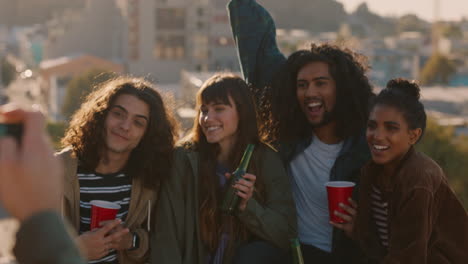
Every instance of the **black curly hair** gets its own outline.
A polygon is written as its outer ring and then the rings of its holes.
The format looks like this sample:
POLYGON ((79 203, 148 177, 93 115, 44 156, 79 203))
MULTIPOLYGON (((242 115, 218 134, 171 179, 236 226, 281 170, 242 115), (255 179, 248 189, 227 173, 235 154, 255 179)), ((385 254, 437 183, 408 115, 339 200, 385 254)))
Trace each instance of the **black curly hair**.
POLYGON ((296 96, 296 84, 298 72, 306 65, 312 62, 325 62, 329 67, 330 73, 336 84, 337 93, 336 103, 333 111, 335 120, 337 124, 335 133, 337 137, 345 139, 351 136, 358 135, 364 131, 367 122, 370 99, 374 96, 371 85, 365 73, 369 68, 365 57, 346 48, 342 48, 331 44, 311 44, 310 49, 297 51, 290 55, 272 81, 270 95, 266 100, 270 103, 260 104, 261 108, 259 112, 263 122, 270 124, 261 130, 263 134, 270 133, 269 141, 276 142, 292 141, 308 137, 312 134, 312 128, 301 109, 296 96))
POLYGON ((420 128, 422 131, 421 135, 418 140, 419 141, 424 134, 427 117, 425 111, 424 106, 420 101, 420 89, 417 82, 401 78, 397 78, 389 80, 385 88, 376 96, 371 105, 371 109, 377 105, 384 105, 396 108, 398 110, 402 113, 410 129, 415 129, 420 128))

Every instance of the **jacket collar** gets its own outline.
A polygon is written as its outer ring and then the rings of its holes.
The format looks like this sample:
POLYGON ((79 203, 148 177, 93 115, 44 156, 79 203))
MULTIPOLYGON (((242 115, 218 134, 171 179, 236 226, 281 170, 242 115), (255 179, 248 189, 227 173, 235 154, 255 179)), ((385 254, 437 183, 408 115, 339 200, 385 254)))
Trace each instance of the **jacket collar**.
MULTIPOLYGON (((383 191, 388 192, 392 192, 399 181, 400 176, 401 178, 401 173, 410 158, 414 155, 415 151, 414 147, 412 145, 404 156, 397 165, 395 172, 390 179, 383 184, 383 186, 379 186, 383 191)), ((369 178, 370 182, 375 183, 376 177, 370 175, 379 175, 383 169, 382 165, 377 164, 371 160, 363 169, 365 177, 369 178)))
MULTIPOLYGON (((278 148, 280 153, 283 153, 282 158, 288 162, 288 163, 292 160, 299 154, 303 152, 313 141, 313 136, 309 136, 309 137, 289 142, 284 143, 280 143, 278 148)), ((361 133, 356 136, 351 136, 344 140, 342 149, 340 151, 339 156, 342 156, 350 154, 369 153, 365 137, 365 133, 361 133)))
MULTIPOLYGON (((127 226, 132 226, 141 218, 141 214, 137 212, 147 212, 151 215, 151 209, 153 208, 153 204, 156 200, 156 194, 158 190, 154 191, 145 187, 140 180, 135 177, 132 177, 132 188, 128 213, 126 221, 125 220, 127 226)), ((78 161, 71 148, 66 148, 56 154, 63 159, 65 167, 64 195, 71 195, 76 198, 70 200, 74 201, 74 212, 75 218, 73 222, 75 228, 79 228, 79 200, 79 183, 77 175, 78 161)), ((150 226, 149 223, 146 228, 149 230, 150 226)))

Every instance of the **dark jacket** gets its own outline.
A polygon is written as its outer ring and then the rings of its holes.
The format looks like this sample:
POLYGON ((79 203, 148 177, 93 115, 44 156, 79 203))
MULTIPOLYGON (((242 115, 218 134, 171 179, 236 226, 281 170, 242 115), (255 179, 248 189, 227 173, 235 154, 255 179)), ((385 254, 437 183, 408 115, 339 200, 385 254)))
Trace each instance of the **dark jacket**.
POLYGON ((262 88, 270 84, 273 76, 287 60, 278 48, 276 41, 276 28, 273 20, 269 13, 260 5, 254 0, 231 0, 228 6, 231 25, 233 35, 238 52, 243 76, 247 82, 251 84, 255 87, 262 88))
MULTIPOLYGON (((181 147, 176 150, 175 162, 173 173, 168 181, 162 185, 156 218, 156 224, 152 238, 151 249, 151 263, 168 264, 205 264, 208 253, 201 239, 199 228, 199 189, 198 185, 199 171, 199 155, 197 151, 181 147)), ((258 161, 256 168, 260 168, 265 185, 265 196, 261 204, 256 194, 250 199, 245 210, 236 215, 248 229, 252 236, 268 242, 280 248, 288 249, 290 239, 296 236, 296 214, 288 178, 277 154, 271 148, 264 147, 261 158, 252 160, 258 161)), ((230 263, 231 257, 225 255, 225 263, 230 263)), ((253 155, 257 155, 257 150, 253 155)))
POLYGON ((16 237, 16 243, 13 251, 18 263, 23 264, 84 264, 85 262, 81 257, 79 251, 61 219, 60 215, 52 211, 45 211, 34 215, 22 223, 16 237))
MULTIPOLYGON (((260 5, 254 0, 231 0, 228 6, 233 36, 237 47, 243 75, 247 82, 258 88, 268 87, 273 77, 286 61, 285 57, 278 48, 276 40, 276 28, 273 20, 270 14, 260 5)), ((330 175, 330 180, 343 180, 357 182, 359 177, 361 167, 371 158, 363 132, 360 136, 349 138, 345 140, 343 148, 333 166, 330 175)), ((345 236, 344 232, 334 228, 333 233, 332 248, 332 252, 338 259, 339 263, 343 262, 350 263, 353 259, 356 262, 362 258, 357 246, 353 241, 345 236)), ((278 151, 287 169, 289 166, 289 162, 297 155, 303 152, 311 144, 311 137, 294 142, 279 142, 278 151)))
MULTIPOLYGON (((353 198, 357 200, 359 189, 359 177, 361 168, 370 158, 370 153, 364 135, 357 137, 352 137, 345 140, 344 144, 330 172, 330 181, 349 181, 357 183, 353 193, 353 198)), ((365 257, 359 249, 358 245, 353 241, 340 229, 334 228, 332 239, 332 253, 336 258, 338 263, 357 263, 366 262, 365 257)), ((305 150, 312 143, 312 138, 308 138, 297 142, 285 143, 279 145, 279 153, 286 168, 289 170, 290 163, 294 158, 305 150)))
POLYGON ((455 264, 468 263, 468 218, 467 213, 450 188, 442 170, 433 160, 411 148, 401 162, 395 174, 389 179, 379 184, 375 181, 382 169, 382 167, 370 161, 362 170, 361 188, 359 202, 359 209, 354 233, 367 254, 380 263, 450 263, 455 264), (376 227, 371 214, 371 200, 370 196, 372 184, 377 185, 388 204, 388 225, 389 243, 388 250, 382 246, 377 235, 376 227))

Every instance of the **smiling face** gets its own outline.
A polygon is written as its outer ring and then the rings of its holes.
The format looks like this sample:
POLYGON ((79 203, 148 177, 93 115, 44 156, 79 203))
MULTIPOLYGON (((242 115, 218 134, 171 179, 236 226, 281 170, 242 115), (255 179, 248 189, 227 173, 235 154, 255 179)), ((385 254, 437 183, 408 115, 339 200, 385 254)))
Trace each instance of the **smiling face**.
POLYGON ((369 117, 366 134, 368 144, 371 151, 373 161, 378 164, 385 165, 391 165, 400 161, 414 143, 415 144, 421 135, 421 128, 410 129, 401 111, 394 107, 385 105, 376 105, 372 110, 369 117))
POLYGON ((203 103, 200 107, 199 120, 199 124, 206 138, 208 143, 218 143, 222 149, 230 149, 233 145, 235 143, 239 120, 238 112, 235 104, 231 96, 228 96, 229 104, 226 104, 218 102, 203 103))
POLYGON ((296 85, 296 94, 300 107, 310 124, 314 127, 319 127, 327 124, 332 121, 332 114, 336 101, 336 84, 330 73, 328 64, 321 62, 311 62, 300 69, 297 76, 296 85))
POLYGON ((126 94, 122 94, 117 97, 115 101, 109 109, 105 121, 105 131, 106 151, 114 153, 129 155, 134 148, 136 148, 146 132, 149 120, 149 106, 143 101, 132 95, 126 94))

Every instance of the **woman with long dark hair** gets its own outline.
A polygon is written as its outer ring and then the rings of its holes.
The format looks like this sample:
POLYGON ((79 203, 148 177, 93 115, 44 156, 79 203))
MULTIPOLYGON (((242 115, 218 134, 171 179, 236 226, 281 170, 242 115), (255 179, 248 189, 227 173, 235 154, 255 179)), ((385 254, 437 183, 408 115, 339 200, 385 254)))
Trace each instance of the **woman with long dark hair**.
POLYGON ((286 173, 278 156, 271 148, 263 144, 259 136, 255 108, 248 86, 240 77, 230 74, 217 74, 205 82, 197 94, 197 114, 192 130, 176 153, 174 172, 167 182, 163 184, 152 247, 152 263, 284 263, 289 240, 296 236, 296 227, 295 210, 286 173), (248 144, 254 144, 255 148, 250 164, 244 177, 232 185, 236 190, 241 202, 233 215, 226 215, 220 211, 220 204, 226 189, 231 187, 226 185, 231 174, 239 164, 243 153, 248 144))

